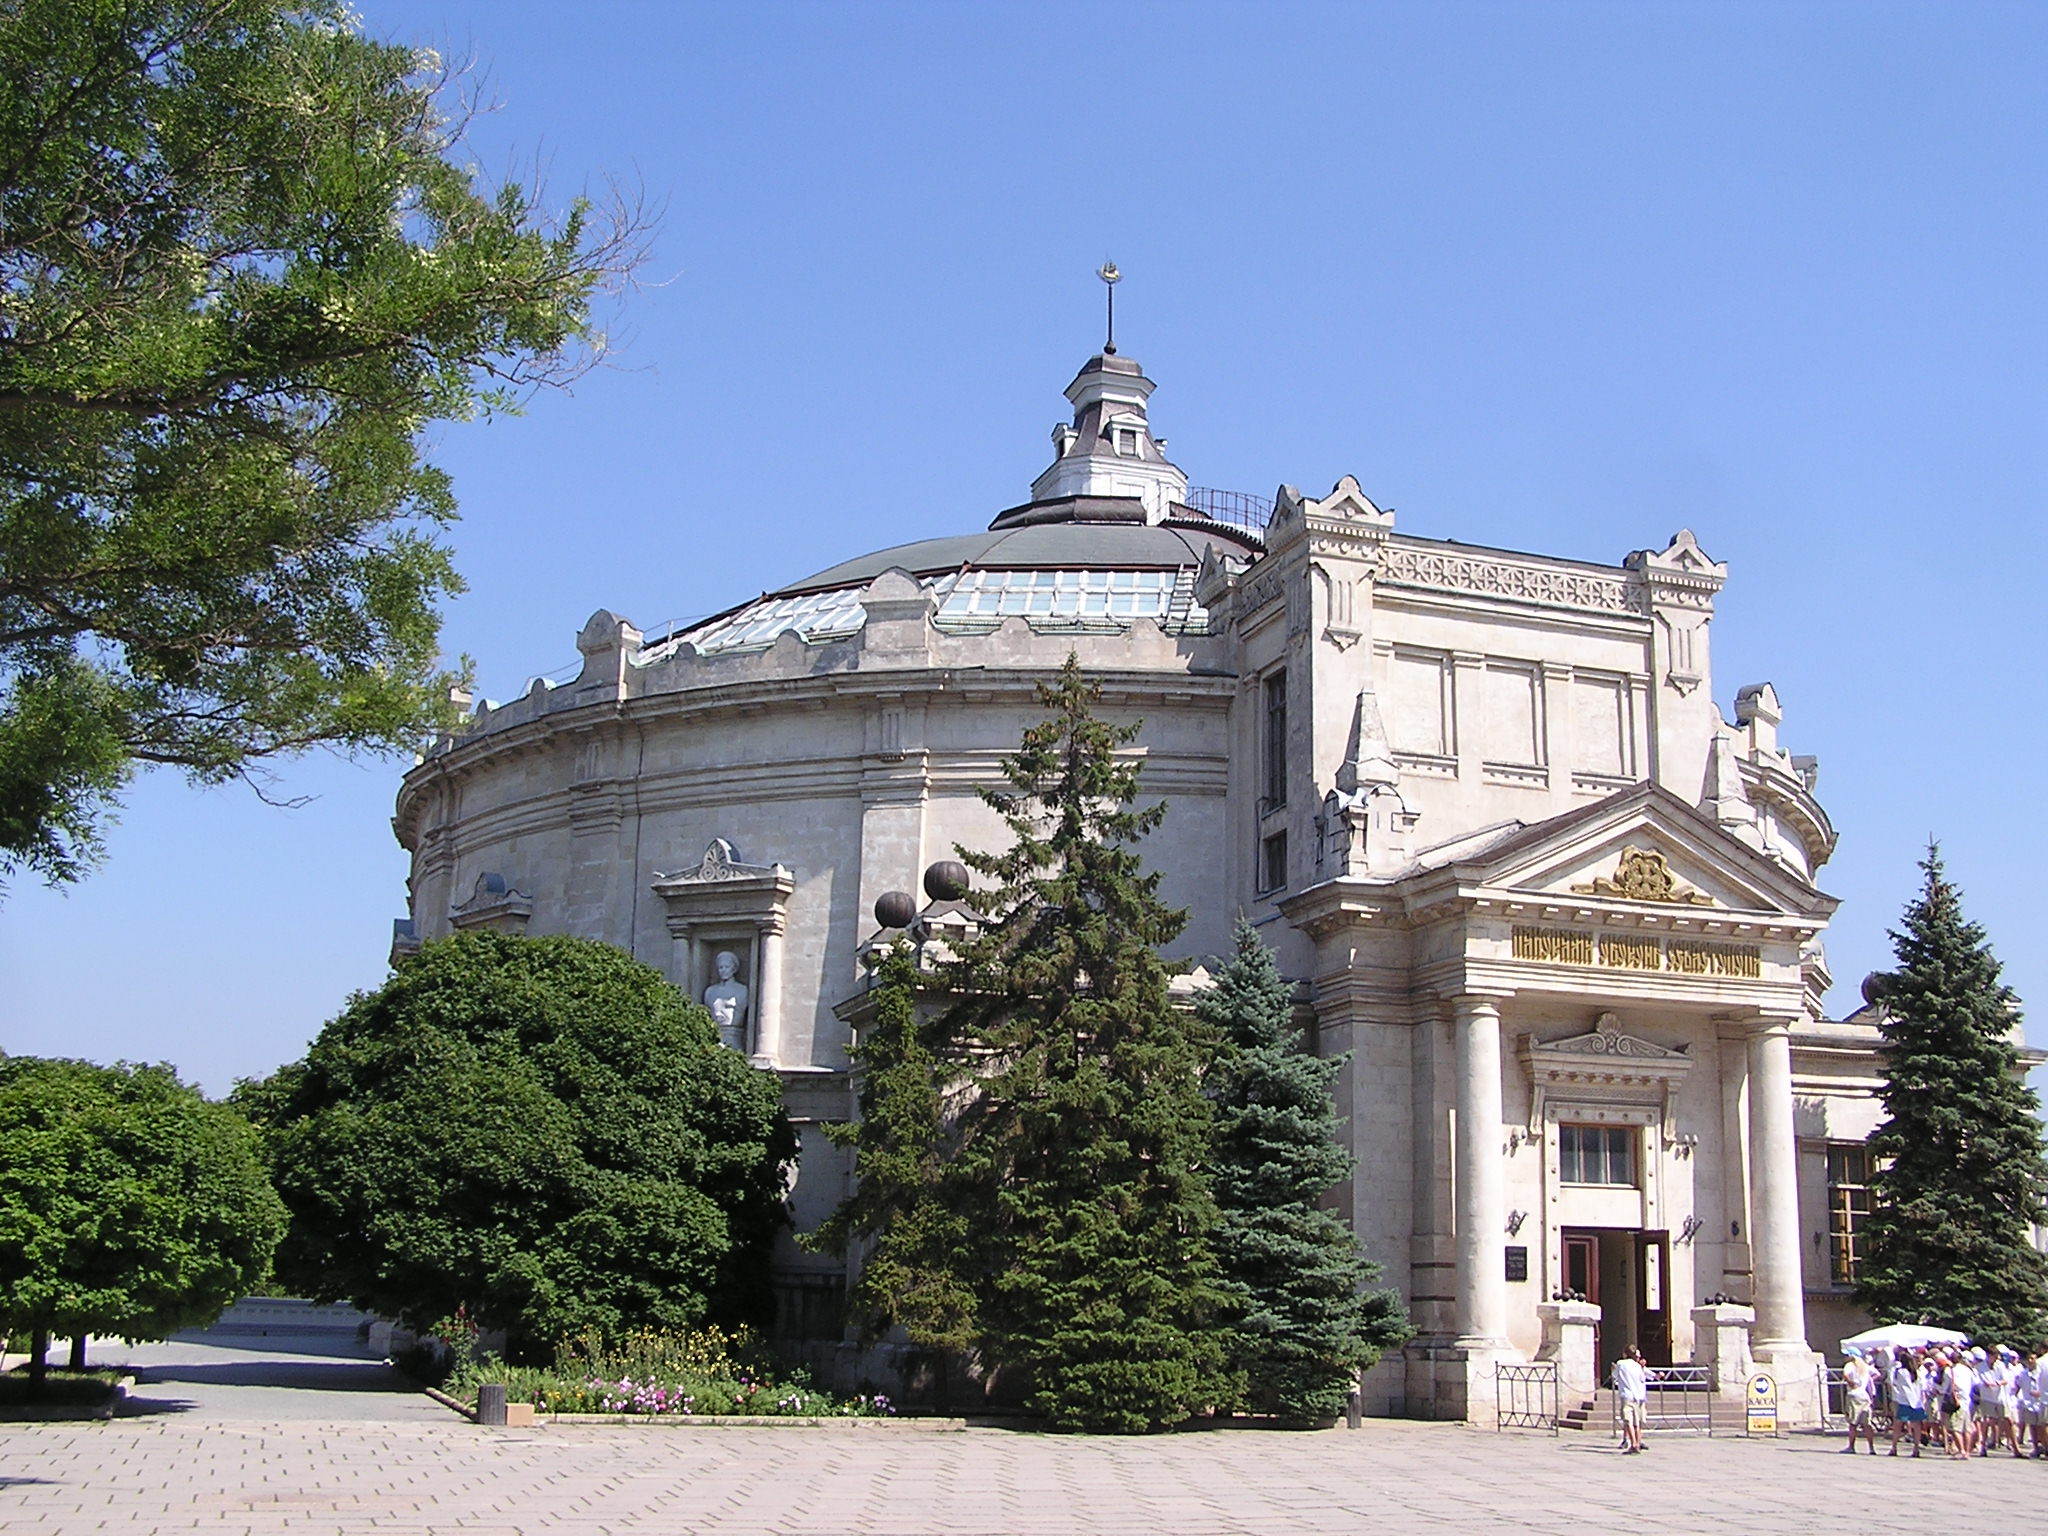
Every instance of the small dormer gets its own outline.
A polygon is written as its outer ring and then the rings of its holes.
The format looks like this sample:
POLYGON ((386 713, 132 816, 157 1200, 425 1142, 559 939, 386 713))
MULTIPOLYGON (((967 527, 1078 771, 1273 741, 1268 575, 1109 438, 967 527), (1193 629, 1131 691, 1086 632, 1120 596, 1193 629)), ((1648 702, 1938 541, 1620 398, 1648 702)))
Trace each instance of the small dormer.
POLYGON ((1061 423, 1053 429, 1054 462, 1031 485, 1034 503, 1080 496, 1130 498, 1142 502, 1148 523, 1160 523, 1186 494, 1187 477, 1165 457, 1165 441, 1152 435, 1147 414, 1149 397, 1155 387, 1134 361, 1107 351, 1091 358, 1064 392, 1075 409, 1071 424, 1061 423))

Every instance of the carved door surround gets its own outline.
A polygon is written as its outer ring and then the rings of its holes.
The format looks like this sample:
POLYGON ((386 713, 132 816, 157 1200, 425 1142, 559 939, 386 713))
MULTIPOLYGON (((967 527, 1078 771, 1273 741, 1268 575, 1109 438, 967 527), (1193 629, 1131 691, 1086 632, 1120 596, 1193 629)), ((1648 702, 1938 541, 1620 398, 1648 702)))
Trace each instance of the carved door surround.
POLYGON ((1691 1144, 1675 1127, 1675 1098, 1693 1063, 1691 1055, 1624 1032, 1615 1013, 1601 1012, 1592 1030, 1544 1042, 1532 1033, 1522 1035, 1522 1058, 1531 1085, 1527 1131, 1530 1141, 1542 1149, 1545 1283, 1548 1288, 1565 1283, 1565 1232, 1572 1228, 1614 1228, 1654 1232, 1668 1229, 1674 1202, 1672 1153, 1691 1144), (1559 1127, 1565 1124, 1637 1127, 1641 1137, 1636 1187, 1607 1190, 1562 1184, 1559 1127))

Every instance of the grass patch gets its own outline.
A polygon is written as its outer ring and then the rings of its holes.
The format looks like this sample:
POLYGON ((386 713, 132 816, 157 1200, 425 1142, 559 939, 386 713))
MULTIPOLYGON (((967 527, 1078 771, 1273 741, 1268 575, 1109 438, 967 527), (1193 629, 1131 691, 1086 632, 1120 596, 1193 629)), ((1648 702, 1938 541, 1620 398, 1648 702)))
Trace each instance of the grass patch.
POLYGON ((41 1397, 30 1398, 27 1368, 24 1364, 0 1376, 0 1408, 91 1407, 102 1406, 112 1400, 122 1372, 110 1369, 76 1372, 54 1367, 50 1370, 41 1397))

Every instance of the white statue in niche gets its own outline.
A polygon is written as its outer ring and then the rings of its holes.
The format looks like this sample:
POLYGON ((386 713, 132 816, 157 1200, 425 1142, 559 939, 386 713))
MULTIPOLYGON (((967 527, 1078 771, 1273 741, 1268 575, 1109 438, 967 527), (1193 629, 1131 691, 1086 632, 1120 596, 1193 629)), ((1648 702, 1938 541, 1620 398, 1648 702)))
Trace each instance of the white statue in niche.
POLYGON ((713 959, 718 980, 704 990, 702 1001, 712 1016, 722 1045, 743 1052, 746 1048, 746 1025, 749 989, 735 979, 739 964, 738 956, 729 950, 720 950, 713 959))

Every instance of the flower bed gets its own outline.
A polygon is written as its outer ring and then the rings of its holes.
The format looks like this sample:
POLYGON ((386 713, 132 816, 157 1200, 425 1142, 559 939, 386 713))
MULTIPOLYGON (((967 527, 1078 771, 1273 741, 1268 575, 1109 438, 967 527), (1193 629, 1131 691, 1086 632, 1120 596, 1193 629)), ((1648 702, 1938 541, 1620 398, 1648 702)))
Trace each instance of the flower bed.
POLYGON ((553 1368, 508 1366, 490 1355, 458 1366, 446 1385, 449 1393, 472 1402, 483 1382, 504 1382, 509 1401, 528 1403, 547 1414, 668 1417, 885 1418, 896 1412, 887 1397, 878 1394, 841 1397, 816 1389, 801 1372, 780 1379, 756 1339, 709 1328, 684 1333, 642 1330, 614 1342, 586 1336, 561 1345, 553 1368))

